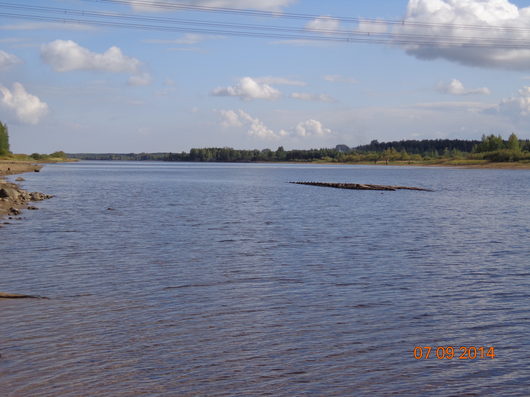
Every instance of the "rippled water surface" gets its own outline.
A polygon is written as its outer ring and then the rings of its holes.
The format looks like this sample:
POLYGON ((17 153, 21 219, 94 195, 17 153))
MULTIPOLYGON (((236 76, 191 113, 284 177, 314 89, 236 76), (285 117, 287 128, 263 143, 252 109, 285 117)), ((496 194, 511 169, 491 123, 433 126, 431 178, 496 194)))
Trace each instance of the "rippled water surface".
POLYGON ((0 291, 40 295, 51 299, 33 300, 0 300, 0 396, 360 396, 367 395, 500 396, 529 396, 530 388, 530 171, 354 166, 85 162, 45 166, 41 173, 25 175, 24 188, 57 195, 54 199, 38 203, 39 211, 25 211, 22 218, 0 228, 0 291), (468 360, 430 358, 418 360, 413 357, 414 346, 494 346, 496 358, 468 360), (288 184, 292 180, 306 180, 405 185, 432 188, 435 192, 402 191, 390 192, 341 190, 288 184))

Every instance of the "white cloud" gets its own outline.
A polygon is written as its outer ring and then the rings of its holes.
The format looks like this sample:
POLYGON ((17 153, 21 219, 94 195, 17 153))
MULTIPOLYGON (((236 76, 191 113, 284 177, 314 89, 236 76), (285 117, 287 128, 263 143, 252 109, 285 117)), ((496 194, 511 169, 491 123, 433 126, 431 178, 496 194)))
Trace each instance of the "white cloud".
POLYGON ((305 26, 306 29, 314 32, 325 33, 328 31, 337 31, 340 27, 340 21, 329 16, 321 16, 309 22, 305 26))
POLYGON ((323 136, 331 134, 332 130, 324 127, 321 122, 313 119, 308 120, 300 123, 296 126, 294 130, 297 135, 302 137, 315 136, 323 136))
POLYGON ((306 82, 297 80, 294 80, 282 77, 266 76, 262 77, 258 77, 253 79, 258 83, 269 84, 283 85, 296 86, 306 86, 307 84, 306 82))
POLYGON ((509 98, 503 99, 495 108, 491 109, 500 113, 506 116, 515 118, 526 117, 530 115, 530 86, 526 86, 518 90, 517 95, 509 98))
POLYGON ((118 73, 128 73, 132 75, 131 79, 129 83, 135 85, 147 84, 150 80, 150 76, 144 71, 142 62, 135 58, 124 55, 119 47, 113 46, 102 53, 95 53, 81 46, 77 43, 71 40, 56 40, 47 44, 41 45, 41 58, 47 63, 57 72, 66 72, 80 70, 85 70, 100 71, 118 73))
POLYGON ((353 84, 357 83, 357 80, 353 78, 336 74, 334 75, 326 75, 324 76, 324 80, 334 83, 344 83, 353 84))
POLYGON ((260 120, 239 109, 240 110, 222 110, 219 112, 222 117, 221 125, 224 127, 246 127, 248 136, 254 136, 263 139, 272 139, 276 140, 281 138, 290 137, 322 137, 332 134, 331 130, 323 126, 321 122, 313 119, 298 123, 294 128, 288 131, 283 129, 276 132, 268 127, 260 120))
POLYGON ((379 34, 388 32, 388 24, 381 20, 376 20, 361 20, 358 25, 357 30, 358 32, 367 33, 379 33, 379 34))
POLYGON ((279 98, 281 95, 280 91, 265 83, 261 83, 250 77, 242 77, 236 85, 225 87, 218 87, 212 91, 212 95, 217 96, 233 96, 241 98, 242 100, 263 99, 271 100, 279 98))
POLYGON ((335 102, 335 99, 330 96, 326 94, 322 94, 304 93, 295 92, 290 95, 291 98, 296 99, 308 101, 329 102, 335 102))
POLYGON ((277 139, 281 137, 281 133, 276 133, 268 127, 260 120, 251 116, 242 110, 221 110, 220 112, 223 119, 221 123, 223 127, 240 127, 244 126, 247 130, 247 134, 250 136, 254 136, 263 139, 277 139))
POLYGON ((429 35, 428 39, 426 44, 413 44, 405 45, 406 52, 420 59, 429 60, 440 58, 466 65, 507 69, 530 70, 530 50, 523 48, 509 48, 509 44, 526 43, 530 38, 530 32, 527 28, 530 23, 530 8, 519 8, 507 0, 409 0, 405 23, 394 30, 394 34, 429 35), (488 47, 475 47, 491 41, 508 46, 502 49, 499 45, 488 47), (465 28, 462 25, 473 26, 480 26, 481 30, 465 28), (424 27, 418 24, 429 24, 428 30, 424 27))
POLYGON ((466 89, 462 83, 462 82, 456 79, 452 79, 449 83, 440 82, 437 87, 437 90, 442 93, 447 94, 460 96, 473 95, 488 95, 492 92, 486 87, 484 87, 473 89, 466 89))
POLYGON ((252 117, 248 114, 241 110, 239 110, 239 115, 241 120, 245 123, 249 125, 248 134, 251 136, 255 136, 259 138, 268 139, 276 139, 283 135, 281 132, 277 134, 272 130, 265 125, 261 120, 252 117))
POLYGON ((10 67, 22 62, 18 57, 12 54, 10 54, 4 51, 0 50, 0 70, 4 70, 10 68, 10 67))
POLYGON ((21 83, 15 82, 10 90, 2 85, 0 85, 0 92, 2 95, 0 102, 3 107, 14 113, 18 120, 24 123, 33 124, 37 124, 41 118, 48 113, 48 108, 47 104, 41 101, 38 97, 28 93, 21 83))
POLYGON ((221 123, 222 127, 239 127, 243 125, 242 121, 240 120, 239 115, 236 111, 232 110, 221 110, 220 113, 223 119, 221 123))
MULTIPOLYGON (((290 5, 295 3, 298 0, 254 0, 252 1, 244 0, 182 0, 177 3, 181 4, 197 6, 216 7, 251 9, 266 11, 277 12, 290 5)), ((172 1, 164 0, 156 2, 162 6, 157 7, 145 2, 137 2, 133 0, 129 0, 129 4, 137 11, 174 11, 179 9, 172 1)))

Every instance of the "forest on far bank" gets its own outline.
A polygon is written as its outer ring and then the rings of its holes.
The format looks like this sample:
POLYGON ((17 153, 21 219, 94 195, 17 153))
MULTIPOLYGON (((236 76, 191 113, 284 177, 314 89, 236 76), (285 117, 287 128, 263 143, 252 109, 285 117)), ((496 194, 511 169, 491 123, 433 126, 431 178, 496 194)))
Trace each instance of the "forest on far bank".
POLYGON ((194 148, 187 152, 174 153, 170 152, 148 153, 68 153, 67 157, 85 160, 109 160, 215 162, 315 162, 360 163, 373 162, 410 162, 465 161, 513 162, 522 161, 530 161, 530 140, 520 140, 515 134, 511 134, 508 139, 504 140, 501 135, 483 135, 482 140, 438 139, 392 141, 393 142, 380 142, 373 140, 370 144, 358 146, 352 148, 342 144, 332 148, 310 149, 304 150, 300 149, 286 150, 281 146, 274 150, 269 149, 255 150, 236 149, 228 147, 194 148))

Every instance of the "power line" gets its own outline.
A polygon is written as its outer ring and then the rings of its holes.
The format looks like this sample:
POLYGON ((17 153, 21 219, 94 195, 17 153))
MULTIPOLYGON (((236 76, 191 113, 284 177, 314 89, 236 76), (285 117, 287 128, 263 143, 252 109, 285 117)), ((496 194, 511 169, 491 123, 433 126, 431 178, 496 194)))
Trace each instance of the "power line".
MULTIPOLYGON (((62 8, 24 5, 0 2, 0 8, 10 9, 17 12, 0 12, 0 16, 22 19, 61 23, 71 23, 120 28, 161 31, 188 32, 206 34, 261 38, 270 38, 286 40, 304 40, 407 45, 434 45, 472 47, 491 47, 509 49, 530 48, 530 44, 526 40, 518 39, 505 39, 481 37, 471 37, 408 33, 373 32, 338 29, 327 29, 309 30, 305 28, 241 23, 231 23, 190 19, 146 16, 109 12, 67 9, 62 8)), ((130 3, 118 0, 103 0, 107 3, 114 2, 130 3)), ((214 7, 201 7, 210 10, 214 7)), ((253 10, 236 10, 244 12, 253 10)), ((189 6, 195 8, 201 6, 189 6)), ((142 3, 153 3, 143 1, 142 3)))
POLYGON ((403 19, 398 20, 374 18, 348 17, 334 16, 326 16, 314 14, 264 11, 256 10, 196 5, 174 2, 164 2, 153 0, 81 0, 85 2, 118 4, 130 6, 139 6, 147 8, 156 8, 177 11, 185 10, 240 15, 280 18, 311 20, 324 17, 341 22, 364 23, 369 23, 387 25, 396 25, 418 27, 460 29, 509 31, 516 32, 530 32, 530 28, 509 26, 491 25, 460 24, 456 23, 441 23, 414 21, 403 19))

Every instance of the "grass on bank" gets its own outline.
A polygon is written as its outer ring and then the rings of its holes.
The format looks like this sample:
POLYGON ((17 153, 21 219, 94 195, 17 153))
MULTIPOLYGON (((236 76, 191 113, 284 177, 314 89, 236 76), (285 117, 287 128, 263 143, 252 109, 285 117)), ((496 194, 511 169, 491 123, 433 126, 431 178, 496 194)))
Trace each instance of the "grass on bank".
POLYGON ((15 154, 11 153, 5 154, 0 156, 0 160, 5 161, 17 161, 47 163, 65 162, 76 161, 73 159, 69 159, 64 151, 58 151, 48 154, 44 154, 34 153, 30 155, 24 154, 15 154))

